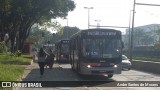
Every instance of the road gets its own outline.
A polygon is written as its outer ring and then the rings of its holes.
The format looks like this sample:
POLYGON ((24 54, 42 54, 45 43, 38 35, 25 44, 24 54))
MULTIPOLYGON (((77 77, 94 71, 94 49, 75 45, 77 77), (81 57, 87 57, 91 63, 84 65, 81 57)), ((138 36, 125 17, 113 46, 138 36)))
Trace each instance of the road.
MULTIPOLYGON (((85 81, 89 81, 89 83, 81 84, 84 82, 80 83, 77 87, 76 85, 76 82, 75 85, 76 87, 64 87, 64 86, 69 84, 67 82, 63 83, 66 85, 62 86, 64 85, 61 83, 61 87, 43 88, 16 88, 16 90, 160 90, 160 84, 159 87, 123 87, 113 87, 109 86, 109 87, 105 85, 113 84, 109 82, 111 81, 112 82, 118 81, 121 83, 120 81, 125 81, 124 83, 131 83, 126 81, 159 81, 160 81, 160 75, 153 74, 139 71, 133 70, 125 71, 127 70, 122 71, 122 74, 118 75, 114 75, 111 79, 106 78, 108 77, 102 76, 91 76, 87 77, 85 76, 81 76, 77 74, 73 71, 72 72, 71 68, 69 64, 57 64, 59 63, 54 64, 53 69, 46 68, 45 70, 45 74, 44 74, 43 78, 40 78, 39 72, 39 68, 37 64, 38 63, 33 63, 33 64, 27 67, 25 71, 24 75, 22 78, 23 81, 85 81), (107 82, 98 82, 99 81, 109 81, 107 82), (98 81, 97 82, 93 82, 96 81, 98 81)), ((73 85, 74 82, 72 82, 73 85)))

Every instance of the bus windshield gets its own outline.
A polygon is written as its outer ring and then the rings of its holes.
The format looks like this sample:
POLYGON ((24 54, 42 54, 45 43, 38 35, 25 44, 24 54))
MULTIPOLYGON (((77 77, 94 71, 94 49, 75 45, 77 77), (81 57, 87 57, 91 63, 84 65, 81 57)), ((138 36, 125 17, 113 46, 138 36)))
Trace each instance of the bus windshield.
POLYGON ((69 44, 68 43, 66 44, 62 44, 61 52, 64 53, 68 53, 69 51, 69 44))
POLYGON ((120 39, 108 39, 104 38, 106 39, 102 38, 104 39, 83 39, 82 44, 83 42, 82 47, 82 53, 84 54, 81 54, 85 57, 98 58, 115 58, 120 57, 122 50, 121 52, 121 47, 122 47, 120 39))

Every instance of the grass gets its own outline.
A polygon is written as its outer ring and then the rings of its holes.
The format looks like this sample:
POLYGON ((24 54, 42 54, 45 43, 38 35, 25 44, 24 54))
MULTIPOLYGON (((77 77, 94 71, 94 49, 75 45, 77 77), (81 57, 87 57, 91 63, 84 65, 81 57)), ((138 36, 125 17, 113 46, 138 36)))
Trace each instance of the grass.
POLYGON ((17 81, 22 74, 23 74, 24 70, 24 68, 16 65, 12 65, 6 64, 8 65, 4 64, 0 64, 0 80, 3 81, 17 81))
POLYGON ((12 56, 5 54, 0 54, 0 81, 16 81, 21 78, 19 77, 23 75, 24 71, 25 68, 20 66, 20 65, 24 64, 28 64, 30 63, 32 59, 31 58, 27 58, 23 56, 18 57, 16 56, 12 56))
POLYGON ((32 59, 21 56, 20 57, 7 55, 2 54, 4 55, 0 55, 0 63, 5 64, 20 64, 20 65, 29 63, 32 61, 30 60, 32 59))

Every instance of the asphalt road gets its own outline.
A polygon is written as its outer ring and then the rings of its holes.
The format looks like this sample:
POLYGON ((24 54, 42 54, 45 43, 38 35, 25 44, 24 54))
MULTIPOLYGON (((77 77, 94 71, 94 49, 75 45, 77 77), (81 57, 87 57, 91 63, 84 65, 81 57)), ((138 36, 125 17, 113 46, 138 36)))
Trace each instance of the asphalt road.
MULTIPOLYGON (((153 74, 140 71, 132 70, 126 71, 122 71, 122 74, 116 75, 115 75, 110 79, 109 79, 105 76, 81 76, 73 71, 72 72, 71 68, 69 64, 61 64, 55 63, 53 67, 53 69, 45 68, 45 73, 43 77, 41 79, 39 72, 39 68, 36 62, 31 65, 27 66, 27 67, 24 74, 22 78, 23 81, 53 81, 55 82, 51 83, 55 85, 54 87, 42 88, 13 88, 16 90, 160 90, 160 75, 153 74), (158 87, 141 87, 135 85, 141 83, 151 83, 153 82, 147 82, 149 81, 159 81, 158 87), (122 86, 116 87, 117 83, 125 85, 131 83, 131 84, 134 83, 133 87, 123 86, 124 87, 120 87, 122 86), (56 87, 56 83, 57 83, 61 84, 57 87, 56 87), (78 82, 78 85, 76 81, 83 81, 79 83, 78 82), (69 85, 73 84, 75 85, 71 86, 69 85), (137 82, 132 82, 132 81, 136 81, 137 82), (69 81, 69 82, 65 82, 65 81, 69 81), (73 82, 70 82, 71 80, 73 82), (114 85, 113 86, 113 87, 110 86, 114 85), (61 82, 58 82, 59 81, 61 82), (84 82, 85 81, 87 82, 84 82), (139 81, 141 82, 138 82, 139 81), (70 86, 67 86, 68 85, 70 86)), ((154 84, 158 85, 157 84, 157 83, 155 82, 154 84)))

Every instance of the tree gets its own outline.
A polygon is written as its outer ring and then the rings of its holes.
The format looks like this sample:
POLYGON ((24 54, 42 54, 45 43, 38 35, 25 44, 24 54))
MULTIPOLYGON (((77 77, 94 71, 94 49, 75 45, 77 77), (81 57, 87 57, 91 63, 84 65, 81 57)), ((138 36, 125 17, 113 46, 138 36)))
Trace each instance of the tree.
POLYGON ((157 31, 154 32, 157 34, 158 38, 158 40, 156 40, 155 45, 154 45, 157 50, 160 50, 160 28, 159 26, 157 31))
POLYGON ((48 31, 44 28, 39 28, 41 27, 37 24, 36 24, 32 26, 30 34, 28 38, 26 39, 33 42, 35 44, 32 46, 37 47, 39 47, 43 45, 43 44, 47 44, 48 40, 49 41, 52 43, 54 43, 55 39, 50 31, 48 31))
POLYGON ((138 45, 141 44, 141 38, 144 37, 145 34, 143 33, 145 33, 143 29, 139 28, 137 28, 135 29, 133 34, 134 38, 133 41, 134 39, 133 43, 136 45, 137 43, 138 45))
POLYGON ((11 43, 12 49, 10 50, 13 50, 13 48, 15 37, 17 37, 17 45, 19 50, 21 50, 23 46, 24 42, 29 35, 30 31, 30 29, 34 23, 38 22, 41 24, 45 22, 46 22, 52 18, 62 17, 66 17, 68 14, 68 12, 74 10, 75 6, 74 1, 68 0, 13 0, 2 0, 0 4, 1 4, 0 7, 0 15, 2 16, 0 20, 0 27, 2 28, 1 32, 4 34, 1 37, 2 39, 5 33, 3 32, 8 32, 10 36, 11 43))
POLYGON ((69 38, 74 34, 79 31, 80 31, 80 29, 76 27, 71 27, 65 26, 65 28, 64 26, 62 30, 61 28, 60 32, 59 30, 56 35, 57 35, 58 39, 65 39, 69 38))

